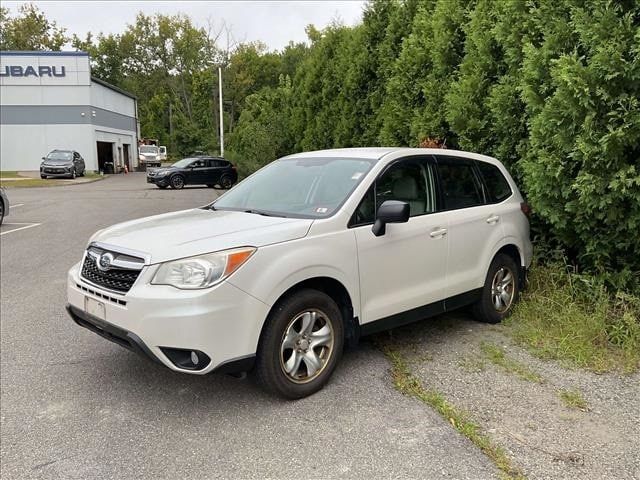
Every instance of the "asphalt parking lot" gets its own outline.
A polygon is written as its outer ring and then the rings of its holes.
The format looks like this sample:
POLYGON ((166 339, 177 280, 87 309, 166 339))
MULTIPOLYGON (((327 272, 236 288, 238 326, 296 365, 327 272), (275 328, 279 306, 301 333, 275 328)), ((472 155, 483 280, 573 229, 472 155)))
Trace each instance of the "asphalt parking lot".
POLYGON ((435 412, 411 398, 402 396, 392 387, 387 359, 367 342, 347 353, 329 385, 315 396, 294 402, 284 401, 263 393, 250 378, 241 380, 219 375, 193 376, 178 374, 156 365, 75 325, 64 312, 66 270, 80 259, 89 236, 98 229, 125 220, 203 205, 215 197, 214 189, 189 187, 181 191, 161 190, 147 185, 143 174, 118 175, 96 183, 52 188, 10 189, 11 211, 0 231, 1 305, 0 330, 1 478, 465 478, 498 478, 495 465, 435 412))

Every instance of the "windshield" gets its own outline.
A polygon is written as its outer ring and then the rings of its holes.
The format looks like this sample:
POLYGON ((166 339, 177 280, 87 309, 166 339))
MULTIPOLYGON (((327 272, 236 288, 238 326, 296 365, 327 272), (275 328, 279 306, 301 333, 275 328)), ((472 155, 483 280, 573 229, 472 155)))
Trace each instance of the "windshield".
POLYGON ((194 161, 194 159, 192 158, 185 158, 174 163, 172 166, 178 168, 183 168, 187 167, 190 163, 194 161))
POLYGON ((156 146, 152 146, 142 145, 144 146, 140 146, 139 150, 141 154, 157 154, 158 152, 158 147, 156 146))
POLYGON ((73 156, 72 152, 66 151, 53 151, 48 154, 46 158, 48 159, 46 160, 66 160, 64 161, 72 160, 73 156))
POLYGON ((285 159, 274 162, 259 171, 239 184, 218 200, 213 205, 216 210, 252 211, 276 216, 306 218, 318 218, 330 216, 340 207, 372 167, 374 160, 364 159, 322 158, 306 158, 302 159, 285 159))

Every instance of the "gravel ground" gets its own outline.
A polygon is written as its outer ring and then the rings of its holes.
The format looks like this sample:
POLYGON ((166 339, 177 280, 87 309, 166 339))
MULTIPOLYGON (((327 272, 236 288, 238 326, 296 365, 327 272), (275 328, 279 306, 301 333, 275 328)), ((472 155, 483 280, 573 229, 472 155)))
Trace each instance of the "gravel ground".
POLYGON ((505 327, 481 324, 473 321, 470 315, 444 316, 393 331, 393 340, 408 359, 412 372, 422 381, 424 388, 440 391, 451 403, 464 410, 501 446, 529 479, 640 479, 640 375, 596 374, 580 370, 568 370, 556 362, 539 360, 511 342, 505 334, 505 327), (490 361, 481 347, 483 343, 504 349, 506 358, 519 363, 541 377, 541 382, 525 380, 490 361), (587 402, 586 410, 567 407, 559 397, 561 390, 578 390, 587 402))

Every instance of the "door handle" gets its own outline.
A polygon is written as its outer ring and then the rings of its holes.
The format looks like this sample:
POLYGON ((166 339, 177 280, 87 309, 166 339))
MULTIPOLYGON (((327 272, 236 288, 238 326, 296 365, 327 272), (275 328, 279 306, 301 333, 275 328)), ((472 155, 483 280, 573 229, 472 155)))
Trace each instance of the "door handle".
POLYGON ((498 215, 492 215, 486 219, 486 222, 489 224, 494 224, 498 222, 500 218, 498 215))
POLYGON ((430 232, 430 237, 433 238, 438 238, 443 236, 446 235, 447 231, 447 229, 445 228, 439 228, 430 232))

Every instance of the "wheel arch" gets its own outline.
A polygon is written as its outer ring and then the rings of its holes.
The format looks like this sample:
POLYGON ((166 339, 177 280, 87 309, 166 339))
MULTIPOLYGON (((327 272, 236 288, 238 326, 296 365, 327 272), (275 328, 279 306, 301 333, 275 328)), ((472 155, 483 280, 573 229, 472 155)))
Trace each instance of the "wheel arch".
POLYGON ((507 239, 506 243, 503 243, 500 247, 496 249, 491 257, 489 262, 485 269, 485 278, 494 259, 500 254, 505 254, 512 258, 519 269, 518 275, 519 287, 522 291, 526 284, 526 267, 525 260, 522 249, 514 242, 507 239))
MULTIPOLYGON (((345 330, 345 345, 351 346, 358 342, 359 334, 359 322, 355 314, 356 311, 353 304, 352 296, 342 282, 330 276, 315 276, 300 281, 291 286, 282 293, 273 304, 269 312, 269 315, 285 297, 295 294, 295 292, 305 289, 313 289, 323 292, 334 300, 342 313, 345 330)), ((260 338, 267 322, 265 321, 262 326, 260 338)))

